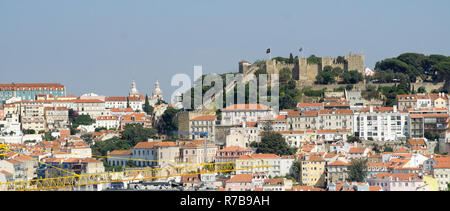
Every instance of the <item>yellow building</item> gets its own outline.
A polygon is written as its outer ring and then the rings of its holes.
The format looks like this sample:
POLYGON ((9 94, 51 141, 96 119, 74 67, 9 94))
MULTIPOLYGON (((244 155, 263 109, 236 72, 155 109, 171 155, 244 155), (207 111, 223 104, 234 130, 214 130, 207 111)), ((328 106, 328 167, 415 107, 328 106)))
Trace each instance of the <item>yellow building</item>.
POLYGON ((422 190, 427 191, 439 191, 439 189, 438 180, 435 178, 431 176, 423 176, 423 180, 425 184, 424 189, 422 190))
POLYGON ((302 184, 308 186, 320 187, 324 187, 325 183, 325 167, 326 161, 322 158, 320 154, 314 153, 310 153, 303 156, 302 155, 301 168, 300 166, 301 171, 300 173, 302 184))

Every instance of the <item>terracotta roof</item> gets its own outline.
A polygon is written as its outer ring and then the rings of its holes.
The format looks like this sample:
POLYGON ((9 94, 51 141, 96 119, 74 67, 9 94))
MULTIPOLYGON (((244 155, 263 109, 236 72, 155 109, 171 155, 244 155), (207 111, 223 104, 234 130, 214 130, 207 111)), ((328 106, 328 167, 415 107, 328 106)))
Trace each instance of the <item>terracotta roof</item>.
POLYGON ((381 191, 381 187, 377 186, 369 186, 369 191, 381 191))
POLYGON ((132 154, 132 150, 115 150, 109 153, 111 154, 108 155, 130 155, 132 154))
POLYGON ((156 142, 140 142, 133 148, 138 149, 148 149, 153 148, 156 144, 156 142))
POLYGON ((234 176, 227 181, 228 182, 251 182, 253 177, 253 175, 251 174, 238 174, 234 176))
POLYGON ((271 108, 265 105, 261 104, 233 104, 235 105, 231 105, 223 109, 223 111, 227 111, 242 110, 272 110, 271 108))
POLYGON ((347 163, 339 160, 337 160, 329 164, 327 165, 329 166, 349 166, 350 164, 351 163, 347 163))
POLYGON ((301 114, 301 116, 318 116, 318 113, 320 112, 316 111, 303 111, 301 114))
POLYGON ((322 107, 325 105, 322 103, 299 103, 298 102, 297 107, 322 107))
POLYGON ((69 110, 65 107, 44 107, 44 110, 47 111, 62 111, 69 110))
POLYGON ((436 168, 450 168, 450 156, 438 156, 434 157, 434 159, 435 160, 437 164, 437 165, 433 167, 436 168))
POLYGON ((105 101, 127 101, 127 97, 123 97, 119 96, 121 97, 107 97, 106 96, 105 101))
POLYGON ((0 173, 4 175, 11 175, 13 174, 5 170, 0 170, 0 173))
POLYGON ((280 157, 274 154, 251 154, 250 156, 246 155, 244 155, 238 158, 239 160, 248 159, 276 159, 280 158, 280 157))
POLYGON ((205 116, 199 116, 192 119, 190 120, 193 121, 206 121, 204 120, 208 121, 215 120, 216 118, 216 116, 214 115, 209 115, 205 116))
POLYGON ((362 147, 352 147, 351 149, 350 147, 349 153, 364 153, 364 151, 368 148, 362 147))
POLYGON ((102 161, 92 158, 86 158, 80 162, 84 163, 101 163, 102 161))
POLYGON ((111 110, 110 108, 111 112, 117 113, 121 112, 132 113, 135 111, 131 108, 120 109, 116 108, 111 108, 111 110))
POLYGON ((425 140, 423 139, 408 139, 408 143, 412 146, 413 145, 425 145, 425 140))
POLYGON ((295 191, 324 191, 323 189, 312 187, 314 186, 292 186, 292 189, 290 190, 295 191))
POLYGON ((170 147, 177 146, 176 142, 158 142, 154 145, 156 146, 161 147, 170 147))

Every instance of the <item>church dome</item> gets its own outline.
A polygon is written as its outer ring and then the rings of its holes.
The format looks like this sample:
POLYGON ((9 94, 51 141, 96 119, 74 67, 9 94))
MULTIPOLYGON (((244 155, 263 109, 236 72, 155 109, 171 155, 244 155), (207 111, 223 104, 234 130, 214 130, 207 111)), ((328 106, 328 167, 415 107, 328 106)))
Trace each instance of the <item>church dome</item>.
POLYGON ((129 96, 139 96, 139 93, 136 87, 136 85, 134 81, 132 81, 132 88, 130 89, 129 96))
POLYGON ((159 82, 157 81, 156 80, 154 91, 153 89, 153 93, 152 93, 154 98, 157 98, 162 99, 162 95, 163 93, 159 86, 159 82))

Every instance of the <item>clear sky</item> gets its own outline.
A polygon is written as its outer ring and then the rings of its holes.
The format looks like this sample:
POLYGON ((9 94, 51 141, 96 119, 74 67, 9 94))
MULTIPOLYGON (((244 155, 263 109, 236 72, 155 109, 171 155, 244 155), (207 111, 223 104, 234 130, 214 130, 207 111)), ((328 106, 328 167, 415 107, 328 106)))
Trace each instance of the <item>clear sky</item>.
POLYGON ((299 47, 304 48, 304 55, 333 56, 346 55, 351 52, 365 54, 366 66, 373 68, 377 61, 407 52, 450 55, 450 0, 423 0, 316 0, 312 1, 288 0, 267 1, 263 0, 141 0, 122 1, 108 0, 26 0, 0 0, 0 83, 23 82, 59 82, 66 86, 68 93, 78 95, 90 92, 108 96, 123 96, 128 94, 133 79, 140 93, 151 95, 155 81, 159 79, 166 101, 177 87, 170 86, 171 77, 178 73, 186 73, 193 77, 193 65, 202 65, 204 73, 238 72, 238 62, 243 59, 253 62, 258 59, 266 59, 265 49, 271 47, 273 56, 288 57, 290 52, 297 56, 299 47))

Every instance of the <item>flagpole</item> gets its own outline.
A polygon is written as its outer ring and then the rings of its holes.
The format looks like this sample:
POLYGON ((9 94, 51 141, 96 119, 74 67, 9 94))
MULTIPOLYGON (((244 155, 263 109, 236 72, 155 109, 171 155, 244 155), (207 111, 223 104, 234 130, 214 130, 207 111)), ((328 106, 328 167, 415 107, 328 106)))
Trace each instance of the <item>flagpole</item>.
POLYGON ((269 47, 269 54, 270 60, 272 60, 272 56, 271 51, 272 53, 271 47, 269 47))

